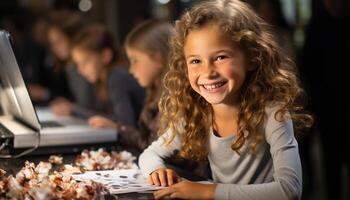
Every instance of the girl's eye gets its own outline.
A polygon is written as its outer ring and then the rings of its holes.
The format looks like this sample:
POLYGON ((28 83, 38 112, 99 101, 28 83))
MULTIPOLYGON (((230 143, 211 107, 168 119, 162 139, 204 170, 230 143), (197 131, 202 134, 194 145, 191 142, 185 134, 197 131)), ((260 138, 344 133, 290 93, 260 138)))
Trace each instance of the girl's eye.
POLYGON ((224 59, 228 57, 224 55, 219 55, 221 56, 217 56, 216 59, 217 60, 219 61, 224 59))
POLYGON ((194 60, 190 60, 190 64, 196 64, 200 63, 200 60, 198 59, 192 59, 194 60))

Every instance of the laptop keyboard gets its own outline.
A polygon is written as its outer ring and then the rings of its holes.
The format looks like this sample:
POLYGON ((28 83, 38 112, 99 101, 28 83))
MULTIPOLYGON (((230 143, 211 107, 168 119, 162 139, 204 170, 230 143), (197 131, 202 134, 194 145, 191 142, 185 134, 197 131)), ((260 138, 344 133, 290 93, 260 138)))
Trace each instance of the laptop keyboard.
POLYGON ((45 128, 50 128, 63 127, 63 125, 57 122, 53 121, 43 121, 45 122, 41 122, 42 127, 45 128))

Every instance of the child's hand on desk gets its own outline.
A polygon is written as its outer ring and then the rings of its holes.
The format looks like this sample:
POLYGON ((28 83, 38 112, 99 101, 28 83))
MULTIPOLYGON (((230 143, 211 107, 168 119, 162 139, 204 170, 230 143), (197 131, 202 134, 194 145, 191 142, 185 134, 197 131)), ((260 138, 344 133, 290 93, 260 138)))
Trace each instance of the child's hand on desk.
POLYGON ((71 114, 72 110, 72 106, 73 106, 71 102, 70 101, 66 99, 61 97, 57 97, 52 101, 50 103, 50 108, 56 115, 63 116, 69 116, 71 114))
POLYGON ((159 168, 151 173, 148 177, 148 182, 152 185, 161 186, 166 187, 164 186, 169 186, 173 185, 173 184, 181 181, 181 177, 178 176, 174 170, 166 168, 159 168))
POLYGON ((215 184, 203 184, 194 182, 186 181, 182 181, 164 189, 154 192, 154 197, 155 199, 159 199, 167 197, 173 198, 188 199, 213 199, 214 197, 215 190, 216 186, 215 184))
POLYGON ((117 128, 117 124, 113 121, 104 117, 100 116, 94 116, 90 118, 89 117, 88 122, 91 127, 98 128, 117 128))

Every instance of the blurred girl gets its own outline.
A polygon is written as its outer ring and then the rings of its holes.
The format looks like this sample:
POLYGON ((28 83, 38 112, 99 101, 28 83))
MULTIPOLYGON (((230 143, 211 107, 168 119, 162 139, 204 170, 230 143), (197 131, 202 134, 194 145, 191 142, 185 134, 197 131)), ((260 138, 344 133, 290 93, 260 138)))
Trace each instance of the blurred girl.
POLYGON ((156 199, 168 196, 172 198, 201 199, 300 199, 302 190, 301 169, 297 143, 294 137, 293 122, 295 130, 312 125, 312 117, 304 112, 300 100, 302 91, 292 63, 281 52, 266 28, 266 24, 245 4, 238 0, 215 0, 202 3, 185 13, 176 24, 176 33, 172 41, 170 68, 164 79, 165 92, 160 101, 160 132, 163 136, 147 148, 140 156, 139 163, 142 172, 153 185, 170 186, 154 193, 156 199), (177 173, 165 166, 163 159, 172 155, 175 150, 179 150, 181 156, 198 161, 208 158, 212 172, 214 184, 204 184, 181 180, 177 173))
POLYGON ((94 103, 96 110, 102 111, 101 115, 92 116, 89 120, 90 125, 94 127, 107 127, 114 124, 113 121, 117 121, 132 126, 136 126, 143 104, 144 90, 139 85, 135 79, 130 75, 126 69, 122 68, 117 64, 120 59, 120 55, 115 45, 114 37, 103 26, 95 25, 90 25, 81 31, 76 37, 72 45, 72 57, 78 68, 78 70, 88 81, 94 85, 97 102, 94 103))
POLYGON ((47 31, 47 35, 52 55, 51 59, 46 59, 46 66, 50 67, 39 73, 42 80, 40 84, 31 84, 29 87, 31 98, 35 101, 43 103, 49 103, 51 108, 56 114, 63 115, 69 115, 74 113, 74 107, 78 106, 87 107, 91 106, 91 87, 88 83, 77 71, 70 59, 70 50, 72 37, 81 29, 82 23, 80 15, 73 13, 65 13, 65 16, 53 17, 47 31))
POLYGON ((130 63, 130 73, 136 78, 140 85, 146 88, 146 98, 145 105, 142 111, 138 125, 138 129, 133 129, 118 123, 119 130, 123 133, 120 138, 121 143, 129 146, 133 146, 142 151, 153 141, 157 138, 156 133, 159 127, 158 114, 158 102, 162 91, 161 80, 162 80, 167 68, 169 47, 169 39, 173 31, 172 25, 166 22, 158 20, 148 20, 135 27, 126 37, 125 47, 130 63))

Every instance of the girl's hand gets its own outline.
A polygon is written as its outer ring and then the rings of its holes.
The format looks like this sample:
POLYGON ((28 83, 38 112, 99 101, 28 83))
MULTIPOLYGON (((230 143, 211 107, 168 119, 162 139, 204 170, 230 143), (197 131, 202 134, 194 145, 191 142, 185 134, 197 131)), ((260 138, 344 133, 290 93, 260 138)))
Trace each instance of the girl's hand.
POLYGON ((148 177, 148 180, 149 184, 159 186, 164 186, 162 187, 174 185, 173 184, 181 181, 181 179, 176 173, 174 170, 165 168, 159 168, 151 173, 148 177))
POLYGON ((72 108, 73 104, 68 100, 64 98, 60 97, 56 98, 50 102, 50 108, 56 115, 61 116, 69 116, 71 113, 72 112, 72 108))
POLYGON ((174 198, 187 199, 213 199, 216 187, 216 185, 214 184, 204 184, 187 181, 182 181, 167 188, 154 192, 154 198, 156 199, 160 199, 166 197, 174 198))
POLYGON ((98 128, 117 128, 117 124, 113 121, 104 117, 100 116, 94 116, 90 118, 89 117, 88 122, 91 127, 98 128))

